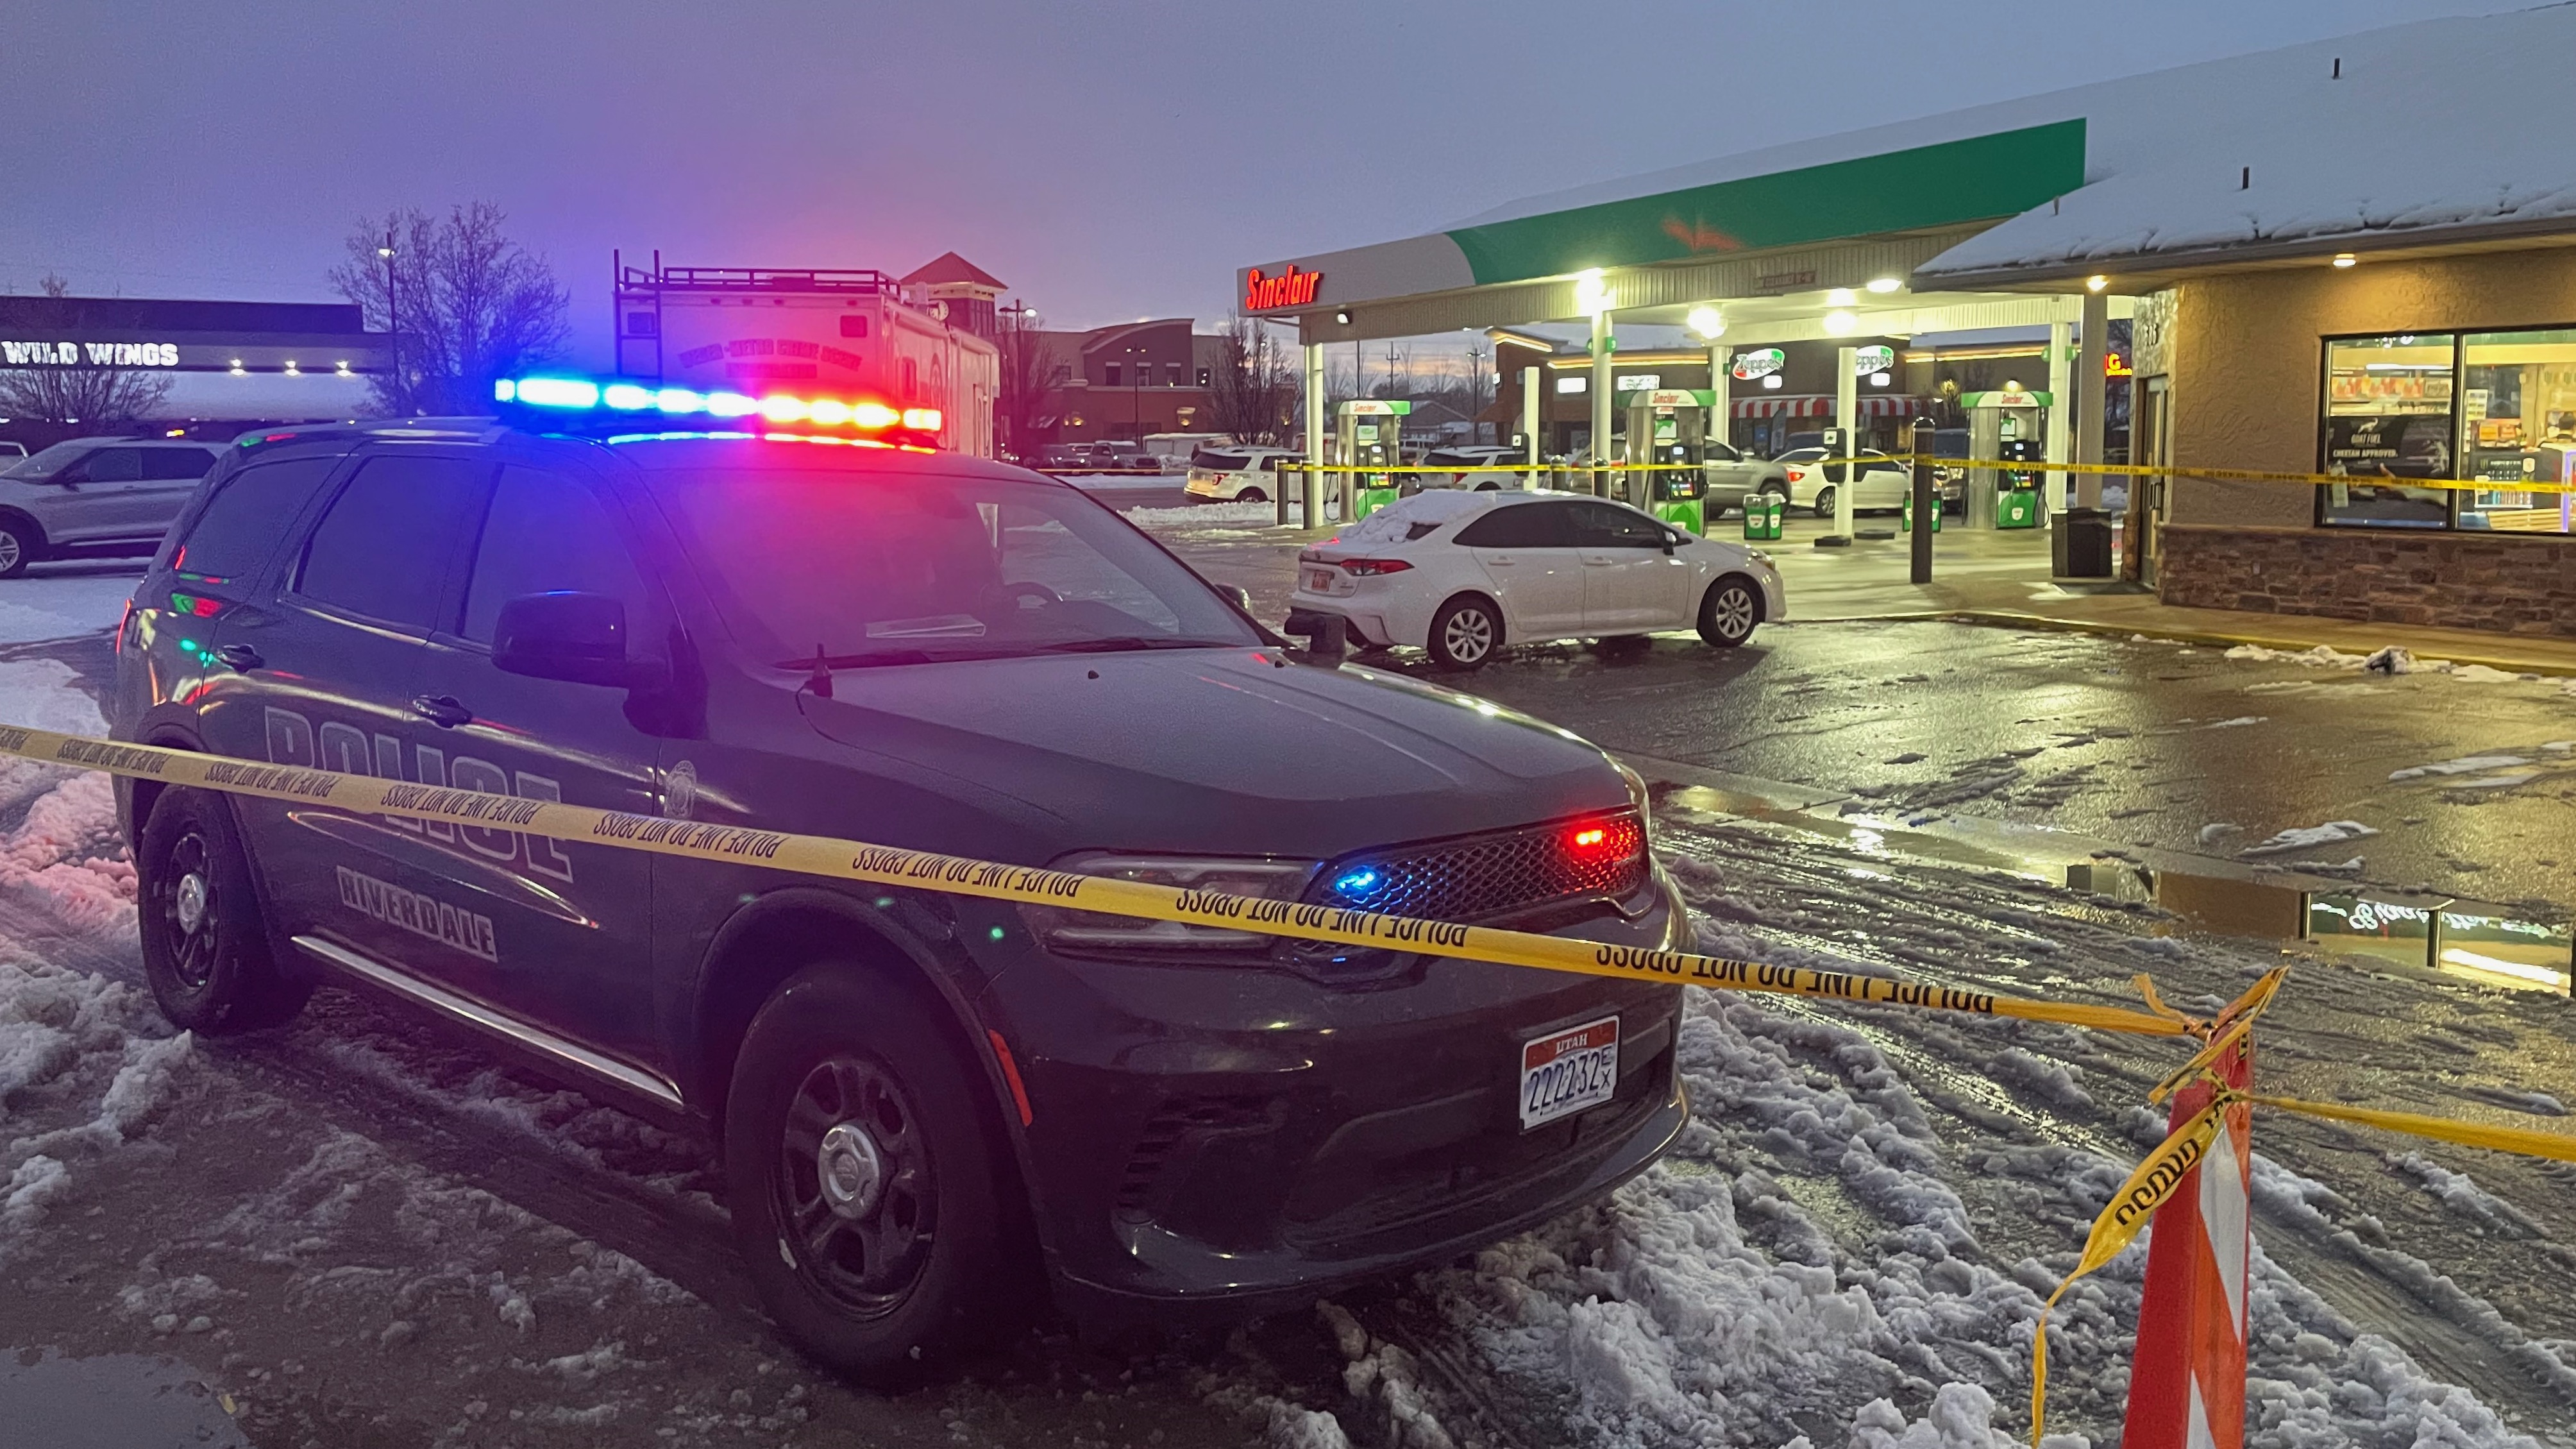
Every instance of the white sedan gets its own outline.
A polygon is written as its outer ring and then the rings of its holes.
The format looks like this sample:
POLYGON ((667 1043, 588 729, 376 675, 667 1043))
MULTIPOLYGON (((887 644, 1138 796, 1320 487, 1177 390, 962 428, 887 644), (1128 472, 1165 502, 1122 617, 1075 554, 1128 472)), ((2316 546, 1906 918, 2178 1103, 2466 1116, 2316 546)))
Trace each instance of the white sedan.
POLYGON ((1621 504, 1579 493, 1436 490, 1400 499, 1300 556, 1289 628, 1296 633, 1300 615, 1336 615, 1366 645, 1423 647, 1444 667, 1472 670, 1508 643, 1628 636, 1692 627, 1713 647, 1740 646, 1760 623, 1786 616, 1780 576, 1767 555, 1734 542, 1698 537, 1621 504))

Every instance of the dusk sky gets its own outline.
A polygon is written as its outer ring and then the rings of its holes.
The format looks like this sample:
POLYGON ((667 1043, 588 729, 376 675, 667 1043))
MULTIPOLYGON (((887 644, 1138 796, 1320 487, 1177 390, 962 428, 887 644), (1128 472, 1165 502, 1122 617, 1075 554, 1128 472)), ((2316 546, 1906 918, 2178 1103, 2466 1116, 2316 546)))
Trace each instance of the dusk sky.
MULTIPOLYGON (((569 286, 582 360, 604 353, 610 248, 700 265, 873 266, 899 273, 952 248, 1004 279, 1055 327, 1226 310, 1238 264, 1418 234, 1524 195, 2015 95, 2437 15, 2514 8, 2491 0, 2170 0, 2159 6, 1928 7, 1910 3, 1345 3, 1279 5, 961 0, 919 5, 626 3, 131 3, 127 0, 16 0, 0 38, 0 290, 29 291, 50 270, 84 293, 318 301, 353 219, 398 205, 494 200, 569 286)), ((2390 124, 2442 97, 2390 95, 2390 124)))

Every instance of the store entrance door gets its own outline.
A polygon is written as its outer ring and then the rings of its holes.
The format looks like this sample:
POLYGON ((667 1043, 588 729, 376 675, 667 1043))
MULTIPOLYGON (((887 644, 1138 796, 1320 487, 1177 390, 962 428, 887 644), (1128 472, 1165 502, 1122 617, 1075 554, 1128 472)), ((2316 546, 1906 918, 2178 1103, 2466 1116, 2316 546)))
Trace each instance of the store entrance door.
MULTIPOLYGON (((2126 576, 2152 589, 2157 583, 2162 528, 2169 514, 2170 480, 2163 472, 2142 472, 2132 477, 2130 521, 2122 571, 2126 576)), ((2138 379, 2133 430, 2134 462, 2144 468, 2161 468, 2170 462, 2171 414, 2168 377, 2161 375, 2138 379)))

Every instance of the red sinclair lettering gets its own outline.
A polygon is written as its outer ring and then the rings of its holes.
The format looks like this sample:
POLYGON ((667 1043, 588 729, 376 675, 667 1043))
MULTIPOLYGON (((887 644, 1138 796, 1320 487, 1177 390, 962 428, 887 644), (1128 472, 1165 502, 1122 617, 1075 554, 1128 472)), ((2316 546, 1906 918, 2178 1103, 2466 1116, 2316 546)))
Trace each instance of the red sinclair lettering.
POLYGON ((1259 268, 1250 269, 1246 282, 1245 305, 1247 311, 1254 311, 1312 304, 1317 296, 1322 273, 1301 270, 1292 264, 1281 275, 1265 276, 1259 268))

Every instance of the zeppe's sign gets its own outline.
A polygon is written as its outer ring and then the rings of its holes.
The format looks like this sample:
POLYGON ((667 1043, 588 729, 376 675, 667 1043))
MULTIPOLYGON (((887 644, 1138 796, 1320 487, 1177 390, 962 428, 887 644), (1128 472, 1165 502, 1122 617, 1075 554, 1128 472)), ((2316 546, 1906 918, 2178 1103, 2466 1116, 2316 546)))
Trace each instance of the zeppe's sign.
POLYGON ((1779 372, 1785 364, 1785 351, 1775 347, 1740 352, 1735 356, 1730 370, 1733 377, 1740 380, 1754 380, 1779 372))
POLYGON ((1853 371, 1855 376, 1867 376, 1892 370, 1896 360, 1893 348, 1886 345, 1874 345, 1855 349, 1854 354, 1853 371))

